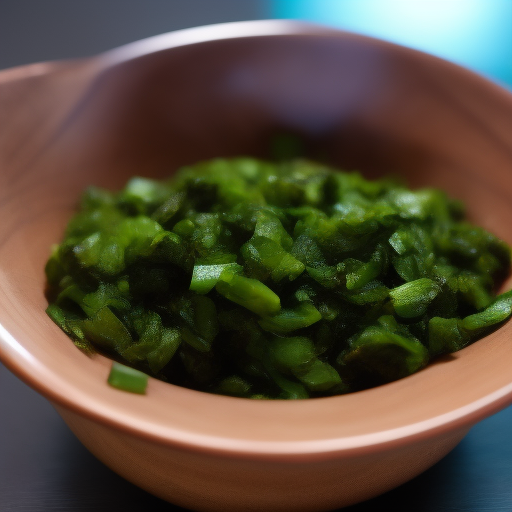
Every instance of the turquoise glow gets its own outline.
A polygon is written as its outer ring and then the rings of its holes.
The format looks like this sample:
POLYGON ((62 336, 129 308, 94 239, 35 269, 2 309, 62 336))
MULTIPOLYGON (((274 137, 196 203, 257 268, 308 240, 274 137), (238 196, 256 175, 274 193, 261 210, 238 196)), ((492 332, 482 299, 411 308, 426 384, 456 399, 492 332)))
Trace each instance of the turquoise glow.
POLYGON ((276 18, 301 19, 328 25, 388 40, 393 42, 425 51, 455 62, 508 85, 512 87, 512 0, 273 0, 271 4, 272 16, 276 18))

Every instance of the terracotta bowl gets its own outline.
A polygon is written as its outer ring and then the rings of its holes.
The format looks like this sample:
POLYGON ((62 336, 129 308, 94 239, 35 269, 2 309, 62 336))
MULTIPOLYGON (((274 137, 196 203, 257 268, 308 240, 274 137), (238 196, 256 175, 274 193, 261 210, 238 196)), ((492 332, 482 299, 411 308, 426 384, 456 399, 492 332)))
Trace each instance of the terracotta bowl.
POLYGON ((83 444, 109 467, 142 488, 175 504, 202 511, 306 511, 334 509, 370 498, 412 479, 447 454, 476 422, 512 403, 512 322, 461 352, 441 359, 415 375, 381 387, 344 396, 298 401, 254 401, 200 393, 151 379, 146 397, 115 390, 106 384, 110 361, 102 356, 84 356, 46 316, 44 265, 52 243, 59 241, 83 188, 90 184, 120 188, 131 175, 166 176, 182 165, 217 156, 247 155, 266 156, 271 138, 280 131, 302 135, 313 153, 327 156, 335 165, 362 170, 368 176, 389 173, 402 174, 411 186, 438 186, 466 202, 472 219, 512 244, 512 94, 467 70, 425 54, 365 37, 292 22, 266 21, 213 26, 176 32, 134 43, 88 60, 34 65, 0 72, 0 109, 2 116, 0 147, 0 357, 9 369, 51 401, 83 444))

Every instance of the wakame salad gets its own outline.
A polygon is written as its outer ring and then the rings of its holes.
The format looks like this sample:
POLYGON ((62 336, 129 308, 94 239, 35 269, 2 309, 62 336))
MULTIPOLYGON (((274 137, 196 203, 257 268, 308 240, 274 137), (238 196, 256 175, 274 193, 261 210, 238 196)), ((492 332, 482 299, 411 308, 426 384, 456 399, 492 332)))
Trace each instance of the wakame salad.
POLYGON ((512 314, 512 292, 493 294, 510 269, 510 248, 502 240, 465 220, 463 206, 436 189, 411 190, 391 179, 368 181, 359 174, 343 172, 304 159, 275 163, 240 157, 214 160, 183 168, 165 182, 135 176, 119 193, 91 187, 82 196, 80 211, 70 220, 63 242, 55 246, 46 267, 50 317, 84 350, 98 349, 119 362, 171 383, 202 391, 242 397, 294 399, 342 394, 377 386, 418 372, 437 356, 459 350, 489 332, 512 314))

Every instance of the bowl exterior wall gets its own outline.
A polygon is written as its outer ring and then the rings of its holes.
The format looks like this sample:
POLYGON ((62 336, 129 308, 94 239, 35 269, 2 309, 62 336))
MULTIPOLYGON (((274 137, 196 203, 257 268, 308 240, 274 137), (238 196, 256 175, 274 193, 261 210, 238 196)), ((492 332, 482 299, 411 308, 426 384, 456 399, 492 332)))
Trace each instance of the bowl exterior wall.
POLYGON ((467 433, 468 427, 407 445, 393 446, 357 455, 305 459, 274 455, 272 459, 217 454, 190 450, 170 445, 164 445, 114 429, 81 416, 54 403, 58 412, 82 443, 99 459, 114 471, 136 485, 165 500, 186 508, 203 512, 230 512, 271 510, 277 512, 310 512, 337 509, 369 499, 397 487, 431 467, 453 449, 467 433))

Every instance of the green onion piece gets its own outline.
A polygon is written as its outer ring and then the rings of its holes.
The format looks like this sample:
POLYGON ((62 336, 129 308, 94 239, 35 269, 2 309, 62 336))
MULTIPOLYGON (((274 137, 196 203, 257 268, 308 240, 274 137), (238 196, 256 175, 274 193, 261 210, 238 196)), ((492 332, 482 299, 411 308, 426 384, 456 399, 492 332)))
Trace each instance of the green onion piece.
POLYGON ((294 309, 281 309, 281 311, 274 316, 270 317, 266 317, 258 321, 260 327, 266 331, 278 333, 286 333, 309 326, 321 320, 322 316, 315 306, 309 302, 303 302, 294 309))
POLYGON ((216 290, 227 299, 238 304, 255 313, 264 316, 276 314, 281 308, 279 297, 269 288, 258 280, 238 275, 229 270, 224 270, 222 273, 216 286, 216 290))
POLYGON ((108 383, 115 388, 133 393, 141 394, 145 395, 148 381, 148 375, 142 372, 121 364, 117 362, 113 362, 108 379, 108 383))

